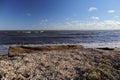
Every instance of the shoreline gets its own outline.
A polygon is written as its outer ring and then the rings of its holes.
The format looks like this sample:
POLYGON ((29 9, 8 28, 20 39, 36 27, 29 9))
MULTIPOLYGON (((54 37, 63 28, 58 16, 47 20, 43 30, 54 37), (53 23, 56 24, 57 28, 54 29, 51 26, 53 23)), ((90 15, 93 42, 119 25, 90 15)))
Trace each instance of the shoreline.
POLYGON ((13 44, 9 45, 11 44, 7 45, 0 45, 0 54, 7 54, 8 52, 9 47, 12 46, 34 46, 32 47, 37 46, 52 46, 59 45, 57 46, 62 45, 83 45, 85 49, 86 48, 111 48, 115 49, 115 48, 119 49, 120 47, 120 42, 114 41, 113 42, 109 42, 105 43, 107 42, 101 43, 97 43, 99 42, 95 43, 96 42, 91 43, 73 43, 75 44, 67 43, 53 44, 20 44, 22 45, 13 44))

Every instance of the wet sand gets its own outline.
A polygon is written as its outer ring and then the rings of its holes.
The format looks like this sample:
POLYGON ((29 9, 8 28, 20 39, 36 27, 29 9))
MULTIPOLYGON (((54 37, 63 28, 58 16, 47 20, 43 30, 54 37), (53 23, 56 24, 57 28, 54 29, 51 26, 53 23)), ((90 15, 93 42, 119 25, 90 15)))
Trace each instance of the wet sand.
MULTIPOLYGON (((44 46, 43 50, 44 49, 43 51, 39 50, 36 53, 36 50, 31 48, 32 47, 28 47, 27 51, 26 48, 22 50, 24 52, 18 53, 16 54, 18 55, 11 56, 5 55, 1 55, 0 58, 0 79, 7 80, 119 80, 120 78, 120 52, 119 50, 104 48, 95 49, 91 48, 85 48, 81 47, 76 48, 70 47, 71 48, 60 47, 55 50, 54 49, 50 49, 50 46, 49 49, 45 50, 46 49, 44 46), (29 53, 28 51, 30 49, 29 53)), ((18 52, 13 50, 15 54, 16 52, 18 52)), ((19 49, 20 49, 20 45, 19 48, 17 47, 19 49)), ((13 49, 12 47, 11 49, 13 49)), ((55 46, 54 47, 55 49, 55 46)))

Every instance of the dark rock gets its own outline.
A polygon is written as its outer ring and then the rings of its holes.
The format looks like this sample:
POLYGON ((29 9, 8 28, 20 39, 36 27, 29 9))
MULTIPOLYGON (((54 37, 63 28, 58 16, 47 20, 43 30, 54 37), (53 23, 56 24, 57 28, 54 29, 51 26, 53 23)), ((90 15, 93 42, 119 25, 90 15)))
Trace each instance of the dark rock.
POLYGON ((98 48, 96 49, 107 50, 114 50, 114 48, 109 48, 105 47, 107 48, 98 48))

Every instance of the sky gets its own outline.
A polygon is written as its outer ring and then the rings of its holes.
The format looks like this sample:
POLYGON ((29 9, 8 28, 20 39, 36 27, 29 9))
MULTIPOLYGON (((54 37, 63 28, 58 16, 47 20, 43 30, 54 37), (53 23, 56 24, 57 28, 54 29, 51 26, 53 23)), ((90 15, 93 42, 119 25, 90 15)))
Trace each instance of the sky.
POLYGON ((0 30, 119 30, 120 28, 120 0, 0 0, 0 30))

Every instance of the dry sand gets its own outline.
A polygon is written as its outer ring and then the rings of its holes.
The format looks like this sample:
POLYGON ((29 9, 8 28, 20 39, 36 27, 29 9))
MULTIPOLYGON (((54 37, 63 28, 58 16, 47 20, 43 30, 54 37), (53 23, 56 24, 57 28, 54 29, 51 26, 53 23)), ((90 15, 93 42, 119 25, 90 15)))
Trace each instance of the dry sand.
POLYGON ((4 55, 0 56, 0 80, 120 80, 120 52, 109 49, 92 49, 78 48, 76 49, 63 49, 44 51, 34 52, 27 54, 29 53, 23 53, 15 56, 9 57, 8 55, 4 55))

